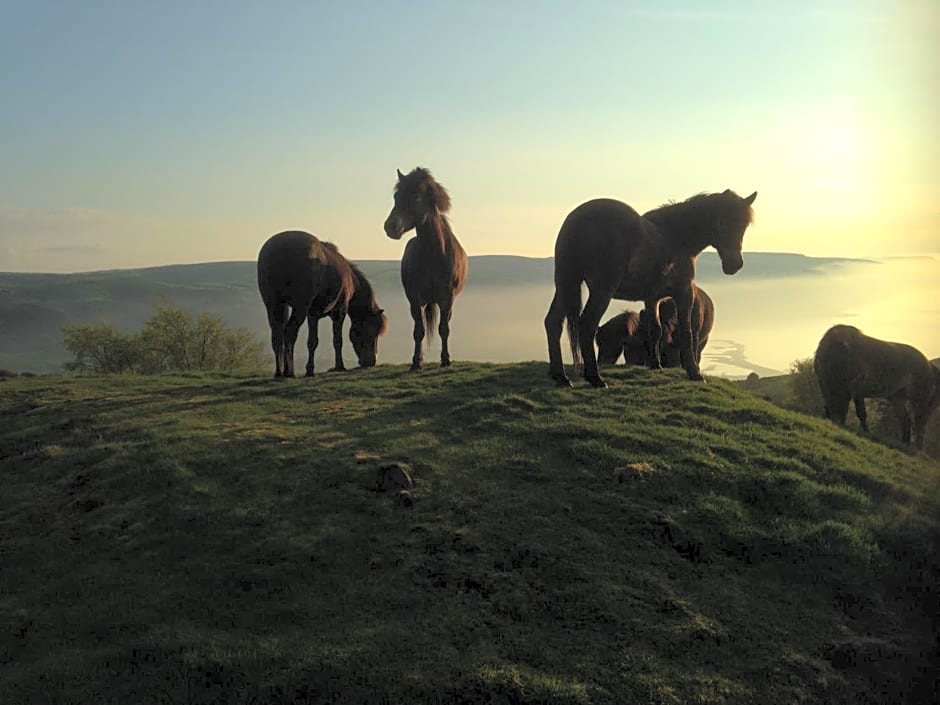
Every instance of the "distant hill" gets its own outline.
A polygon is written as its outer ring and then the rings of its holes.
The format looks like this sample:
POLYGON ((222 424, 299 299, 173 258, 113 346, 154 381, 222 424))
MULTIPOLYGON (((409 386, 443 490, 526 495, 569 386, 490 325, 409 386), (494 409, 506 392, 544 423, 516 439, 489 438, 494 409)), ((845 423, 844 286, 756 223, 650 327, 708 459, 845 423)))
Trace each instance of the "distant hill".
MULTIPOLYGON (((245 327, 266 338, 268 333, 256 285, 256 264, 252 261, 233 261, 66 274, 0 273, 0 368, 45 372, 58 370, 68 357, 61 343, 61 328, 68 324, 109 322, 126 328, 138 328, 163 298, 191 311, 221 314, 229 325, 245 327)), ((550 288, 553 277, 553 259, 497 255, 471 256, 468 290, 498 290, 521 285, 543 285, 550 288)), ((746 266, 735 276, 739 279, 768 278, 821 275, 828 268, 850 260, 779 253, 746 253, 746 266)), ((377 290, 380 302, 395 309, 393 326, 408 320, 399 277, 398 260, 363 260, 357 262, 377 290)), ((697 280, 705 283, 722 276, 716 252, 705 252, 698 260, 697 280)), ((510 327, 518 321, 501 321, 498 316, 509 315, 497 308, 491 312, 494 321, 510 327)), ((410 341, 396 339, 401 348, 395 350, 400 358, 410 341)))

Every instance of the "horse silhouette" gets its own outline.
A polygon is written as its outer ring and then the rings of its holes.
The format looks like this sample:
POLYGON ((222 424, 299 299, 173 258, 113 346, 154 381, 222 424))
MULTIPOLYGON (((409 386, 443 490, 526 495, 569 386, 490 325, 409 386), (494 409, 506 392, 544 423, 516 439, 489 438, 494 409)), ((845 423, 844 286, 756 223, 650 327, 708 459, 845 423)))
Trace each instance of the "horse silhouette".
MULTIPOLYGON (((339 344, 340 348, 342 322, 348 311, 351 319, 350 337, 362 365, 375 365, 376 338, 385 330, 385 316, 375 303, 370 287, 365 283, 355 304, 350 306, 359 284, 365 280, 338 251, 334 244, 321 241, 309 233, 301 231, 286 231, 271 236, 261 247, 258 257, 257 270, 259 290, 266 309, 275 359, 275 377, 291 377, 295 375, 294 348, 300 327, 304 321, 308 322, 308 359, 306 372, 309 377, 313 374, 313 355, 318 341, 317 322, 324 314, 334 316, 334 348, 337 344, 336 334, 340 333, 339 344)), ((341 354, 337 349, 337 369, 343 369, 341 354)))
POLYGON ((824 401, 824 416, 841 425, 845 425, 849 401, 853 401, 862 431, 869 432, 864 398, 882 398, 889 401, 900 422, 900 441, 908 445, 912 439, 916 448, 923 448, 925 428, 929 417, 940 401, 940 369, 931 364, 921 352, 907 344, 885 341, 865 335, 856 327, 841 324, 831 327, 821 338, 814 359, 814 369, 824 401))
POLYGON ((441 367, 451 365, 448 345, 454 300, 464 287, 468 271, 467 255, 452 230, 445 214, 450 209, 450 198, 445 188, 435 180, 427 169, 418 167, 405 176, 397 170, 398 180, 394 190, 394 204, 384 224, 384 230, 388 237, 397 240, 407 231, 414 229, 416 234, 406 245, 401 262, 401 278, 414 323, 413 335, 414 349, 411 370, 419 370, 423 364, 422 341, 431 339, 436 323, 439 317, 438 331, 441 339, 441 367))
MULTIPOLYGON (((627 365, 650 365, 653 353, 649 344, 647 310, 638 313, 628 310, 615 316, 599 327, 596 335, 598 365, 614 365, 622 354, 627 365)), ((678 339, 678 316, 675 301, 670 296, 658 302, 660 324, 662 329, 659 346, 659 353, 662 367, 679 367, 681 363, 681 351, 678 339)), ((701 364, 701 356, 714 323, 714 305, 710 296, 693 282, 693 301, 690 319, 693 348, 696 363, 701 364)))
MULTIPOLYGON (((598 373, 594 342, 598 324, 612 298, 642 301, 651 315, 649 329, 650 350, 657 351, 662 331, 658 318, 657 301, 670 296, 677 305, 678 338, 683 364, 690 380, 703 380, 694 352, 691 328, 692 286, 696 256, 708 245, 718 249, 724 274, 734 274, 743 266, 742 243, 744 233, 753 218, 752 204, 757 194, 742 198, 729 189, 721 193, 696 195, 680 203, 670 203, 641 215, 625 203, 611 199, 595 199, 580 205, 567 216, 556 239, 554 258, 555 293, 544 322, 548 344, 549 374, 558 384, 571 385, 562 363, 560 339, 563 327, 567 329, 576 374, 583 370, 584 377, 594 388, 607 386, 598 373), (581 285, 587 284, 588 299, 582 310, 581 285)), ((654 352, 650 366, 661 366, 654 352)))

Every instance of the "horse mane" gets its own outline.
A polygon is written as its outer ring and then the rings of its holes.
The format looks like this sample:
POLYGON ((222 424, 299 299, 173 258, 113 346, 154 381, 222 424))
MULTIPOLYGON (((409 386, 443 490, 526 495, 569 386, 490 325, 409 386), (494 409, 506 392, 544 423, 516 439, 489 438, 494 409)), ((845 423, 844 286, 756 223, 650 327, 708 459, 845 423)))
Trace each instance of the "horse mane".
POLYGON ((339 288, 336 298, 330 306, 330 310, 339 303, 346 310, 356 289, 356 281, 352 265, 339 251, 336 245, 331 242, 322 241, 320 251, 321 256, 320 261, 336 271, 339 281, 339 288))
POLYGON ((444 214, 450 210, 451 202, 449 194, 444 186, 437 182, 427 168, 417 167, 409 173, 401 177, 395 186, 395 194, 404 193, 416 196, 423 196, 422 201, 427 209, 423 215, 425 220, 431 227, 440 248, 442 254, 446 253, 446 244, 448 239, 454 237, 448 221, 444 214))
MULTIPOLYGON (((721 193, 699 193, 679 202, 672 200, 668 201, 660 206, 643 214, 643 217, 657 224, 669 224, 677 222, 686 222, 697 220, 702 210, 726 210, 737 207, 739 211, 741 199, 729 189, 721 193)), ((748 205, 745 212, 747 225, 753 224, 754 212, 752 207, 748 205)))

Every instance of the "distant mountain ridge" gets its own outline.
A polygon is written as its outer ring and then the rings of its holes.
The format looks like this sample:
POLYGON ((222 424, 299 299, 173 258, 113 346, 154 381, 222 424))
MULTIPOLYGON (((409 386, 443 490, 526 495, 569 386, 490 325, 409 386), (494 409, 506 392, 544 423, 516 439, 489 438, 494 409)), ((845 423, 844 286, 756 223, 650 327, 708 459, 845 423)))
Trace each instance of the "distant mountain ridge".
MULTIPOLYGON (((256 263, 252 261, 222 261, 64 274, 0 272, 0 368, 41 372, 59 370, 68 357, 61 343, 61 327, 72 324, 108 322, 131 329, 139 327, 162 299, 195 312, 219 313, 229 325, 244 326, 266 339, 268 333, 256 286, 256 263)), ((467 289, 479 291, 523 285, 552 287, 554 259, 501 255, 470 256, 470 273, 467 289)), ((745 253, 745 267, 735 276, 740 279, 816 276, 844 263, 874 261, 842 258, 822 258, 786 253, 745 253)), ((398 260, 358 260, 358 264, 374 286, 382 305, 399 306, 396 317, 407 319, 406 309, 400 309, 402 298, 398 260)), ((706 283, 722 276, 716 252, 704 252, 698 259, 697 281, 706 283)))

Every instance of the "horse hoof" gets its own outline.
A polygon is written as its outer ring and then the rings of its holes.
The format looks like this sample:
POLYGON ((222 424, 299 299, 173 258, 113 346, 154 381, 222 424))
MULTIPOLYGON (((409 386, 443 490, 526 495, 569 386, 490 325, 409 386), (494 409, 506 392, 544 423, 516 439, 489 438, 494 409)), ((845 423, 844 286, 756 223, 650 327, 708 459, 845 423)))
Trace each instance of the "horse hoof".
POLYGON ((704 377, 700 372, 688 373, 689 380, 703 383, 707 383, 704 377))
POLYGON ((564 373, 556 373, 550 375, 551 379, 555 381, 556 386, 569 387, 569 388, 573 386, 571 382, 564 373))
POLYGON ((589 382, 592 387, 600 389, 607 388, 608 386, 604 380, 598 376, 594 376, 590 377, 586 377, 587 381, 589 382))
POLYGON ((451 361, 449 359, 447 360, 442 360, 441 363, 441 367, 448 367, 451 365, 451 361))
POLYGON ((329 372, 341 372, 346 371, 346 369, 343 365, 338 367, 330 368, 329 372))
POLYGON ((413 363, 410 367, 410 371, 419 371, 421 370, 421 366, 422 365, 413 363))

